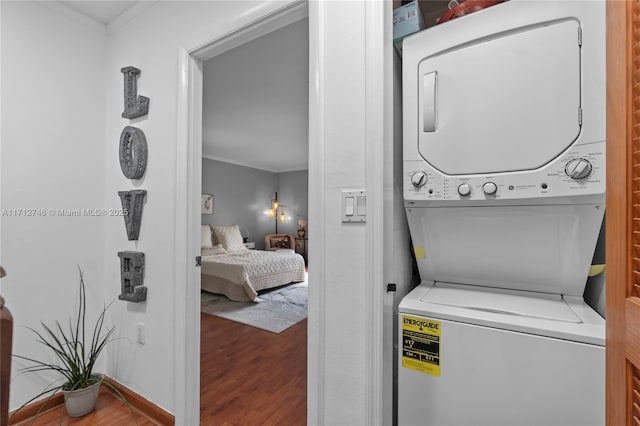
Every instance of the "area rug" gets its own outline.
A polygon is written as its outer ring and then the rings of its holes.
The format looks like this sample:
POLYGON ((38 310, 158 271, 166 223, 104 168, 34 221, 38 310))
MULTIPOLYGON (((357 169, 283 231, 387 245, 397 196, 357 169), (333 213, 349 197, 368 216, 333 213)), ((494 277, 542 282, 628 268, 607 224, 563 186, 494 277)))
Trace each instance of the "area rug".
POLYGON ((292 284, 264 292, 259 292, 259 303, 247 302, 239 302, 231 301, 222 295, 213 294, 203 291, 201 293, 201 312, 235 321, 275 333, 279 333, 301 321, 307 317, 307 281, 300 283, 292 284))

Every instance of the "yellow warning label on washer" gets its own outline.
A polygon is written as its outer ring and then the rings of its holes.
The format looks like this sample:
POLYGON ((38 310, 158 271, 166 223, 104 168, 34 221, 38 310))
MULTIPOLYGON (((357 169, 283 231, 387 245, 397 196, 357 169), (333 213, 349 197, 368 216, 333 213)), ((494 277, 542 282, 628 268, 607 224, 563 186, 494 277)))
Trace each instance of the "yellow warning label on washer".
POLYGON ((440 353, 441 325, 440 321, 432 320, 426 318, 402 315, 402 367, 411 369, 436 376, 440 377, 440 353))

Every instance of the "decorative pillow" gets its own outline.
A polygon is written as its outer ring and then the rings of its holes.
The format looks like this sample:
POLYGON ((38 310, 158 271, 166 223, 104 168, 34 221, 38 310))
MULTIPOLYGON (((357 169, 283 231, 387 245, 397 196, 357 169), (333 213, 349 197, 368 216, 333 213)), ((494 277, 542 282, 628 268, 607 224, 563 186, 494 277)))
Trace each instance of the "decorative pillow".
POLYGON ((227 252, 226 251, 222 245, 223 244, 218 244, 210 248, 202 248, 201 251, 201 255, 204 256, 210 256, 215 255, 224 254, 227 252))
POLYGON ((212 240, 212 233, 211 229, 209 225, 201 225, 201 248, 211 248, 213 247, 212 240))
POLYGON ((291 248, 290 245, 290 239, 286 236, 282 236, 284 237, 272 237, 270 240, 270 248, 273 249, 287 249, 291 248))
POLYGON ((243 243, 243 238, 240 232, 238 225, 218 226, 212 225, 211 227, 215 236, 217 240, 228 252, 242 250, 247 250, 243 243))

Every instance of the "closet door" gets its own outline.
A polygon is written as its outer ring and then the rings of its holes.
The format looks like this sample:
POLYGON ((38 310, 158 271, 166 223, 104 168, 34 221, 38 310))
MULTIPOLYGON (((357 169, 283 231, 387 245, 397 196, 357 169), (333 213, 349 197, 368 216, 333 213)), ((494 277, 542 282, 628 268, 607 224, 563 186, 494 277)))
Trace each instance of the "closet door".
POLYGON ((606 393, 607 425, 640 425, 640 67, 640 4, 638 0, 624 1, 607 0, 607 217, 607 292, 606 296, 607 332, 607 372, 606 393))

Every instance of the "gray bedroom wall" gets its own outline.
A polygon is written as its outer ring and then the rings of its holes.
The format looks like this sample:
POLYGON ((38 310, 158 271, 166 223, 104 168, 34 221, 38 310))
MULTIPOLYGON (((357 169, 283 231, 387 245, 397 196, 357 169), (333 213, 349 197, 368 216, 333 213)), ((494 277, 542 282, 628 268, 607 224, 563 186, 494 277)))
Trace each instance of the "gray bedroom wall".
POLYGON ((278 229, 279 233, 286 233, 297 237, 298 223, 298 219, 302 219, 307 220, 308 216, 308 170, 278 173, 278 194, 281 204, 285 205, 286 221, 278 224, 278 229))
POLYGON ((274 173, 248 167, 202 158, 202 192, 214 195, 213 215, 202 215, 202 224, 226 225, 237 224, 246 227, 250 235, 249 240, 255 242, 256 249, 264 249, 264 236, 275 232, 275 219, 267 216, 266 211, 270 208, 271 199, 276 191, 281 202, 286 208, 287 222, 278 224, 278 231, 297 235, 297 215, 307 219, 307 202, 308 198, 307 171, 280 173, 274 173))

